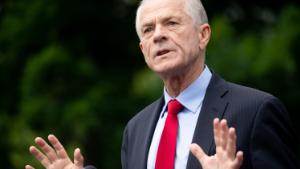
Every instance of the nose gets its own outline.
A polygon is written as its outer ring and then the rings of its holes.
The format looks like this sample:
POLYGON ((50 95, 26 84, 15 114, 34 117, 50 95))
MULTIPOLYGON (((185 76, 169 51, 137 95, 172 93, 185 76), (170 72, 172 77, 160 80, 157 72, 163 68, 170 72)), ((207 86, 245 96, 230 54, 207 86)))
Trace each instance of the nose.
POLYGON ((167 36, 166 31, 161 25, 157 25, 154 32, 153 37, 154 43, 159 43, 164 41, 167 40, 167 36))

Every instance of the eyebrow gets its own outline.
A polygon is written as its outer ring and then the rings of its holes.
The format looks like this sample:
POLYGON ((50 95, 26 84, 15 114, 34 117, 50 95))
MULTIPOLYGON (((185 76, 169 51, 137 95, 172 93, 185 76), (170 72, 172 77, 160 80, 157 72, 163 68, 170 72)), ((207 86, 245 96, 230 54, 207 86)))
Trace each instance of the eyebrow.
POLYGON ((141 28, 148 27, 154 25, 150 22, 149 22, 142 24, 141 28))
POLYGON ((163 22, 168 21, 174 19, 179 20, 179 17, 173 16, 169 16, 165 18, 163 18, 163 22))
MULTIPOLYGON (((173 16, 160 17, 162 18, 162 22, 168 21, 174 19, 179 20, 180 22, 181 18, 180 17, 176 15, 171 15, 173 16)), ((153 25, 152 21, 151 20, 149 21, 144 22, 141 26, 141 28, 148 27, 153 25)))

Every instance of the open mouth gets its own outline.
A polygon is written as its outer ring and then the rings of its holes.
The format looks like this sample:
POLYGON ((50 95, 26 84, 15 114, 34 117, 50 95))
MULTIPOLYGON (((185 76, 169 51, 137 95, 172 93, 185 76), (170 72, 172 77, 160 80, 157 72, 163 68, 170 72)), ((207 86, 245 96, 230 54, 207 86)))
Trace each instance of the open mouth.
POLYGON ((158 51, 156 55, 156 56, 160 56, 170 52, 170 50, 160 50, 162 51, 158 51))

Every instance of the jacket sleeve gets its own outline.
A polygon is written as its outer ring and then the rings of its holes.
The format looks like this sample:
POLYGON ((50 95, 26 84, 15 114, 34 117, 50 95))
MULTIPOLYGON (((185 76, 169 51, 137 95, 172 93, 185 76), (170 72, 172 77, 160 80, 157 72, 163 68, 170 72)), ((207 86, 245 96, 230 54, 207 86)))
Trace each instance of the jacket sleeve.
POLYGON ((250 152, 252 163, 252 168, 257 169, 300 169, 299 164, 297 156, 297 138, 290 121, 288 113, 283 105, 277 98, 273 97, 267 97, 260 106, 254 120, 254 125, 251 133, 250 152))
POLYGON ((127 138, 128 140, 127 131, 127 127, 126 127, 123 133, 123 138, 121 150, 121 159, 122 169, 128 169, 127 162, 128 161, 127 158, 128 158, 127 151, 128 142, 127 138))

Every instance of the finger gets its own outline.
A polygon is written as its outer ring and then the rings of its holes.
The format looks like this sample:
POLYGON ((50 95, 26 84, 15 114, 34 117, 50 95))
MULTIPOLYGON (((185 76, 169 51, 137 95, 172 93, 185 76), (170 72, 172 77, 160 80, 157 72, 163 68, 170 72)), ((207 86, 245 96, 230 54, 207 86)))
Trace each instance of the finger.
POLYGON ((26 169, 36 169, 30 165, 26 165, 25 168, 26 169))
POLYGON ((207 156, 200 146, 194 143, 189 145, 190 149, 190 150, 192 153, 198 160, 201 164, 201 165, 205 163, 204 162, 207 157, 207 156))
MULTIPOLYGON (((48 158, 40 151, 35 147, 33 146, 32 145, 29 149, 30 153, 46 168, 50 165, 51 165, 51 164, 48 158)), ((31 167, 30 165, 29 167, 31 167)))
POLYGON ((227 153, 230 159, 234 159, 235 158, 236 148, 236 133, 234 128, 230 128, 229 130, 229 134, 227 148, 226 147, 227 153))
POLYGON ((242 166, 243 158, 243 152, 242 151, 238 151, 236 154, 236 157, 233 163, 234 163, 234 168, 236 169, 240 168, 241 164, 242 166))
POLYGON ((47 144, 45 140, 39 137, 38 136, 35 140, 36 144, 40 146, 40 147, 46 155, 50 161, 51 162, 55 162, 53 161, 57 160, 57 155, 53 148, 49 145, 47 144))
POLYGON ((221 144, 220 143, 221 134, 220 136, 221 133, 220 128, 220 122, 218 118, 215 118, 213 122, 214 132, 214 138, 217 149, 221 144))
POLYGON ((83 168, 84 160, 84 159, 79 148, 76 148, 74 152, 74 162, 75 166, 77 166, 79 168, 83 168))
POLYGON ((228 138, 228 131, 227 120, 224 119, 222 120, 220 126, 221 124, 221 135, 220 142, 222 149, 224 149, 225 151, 226 147, 228 138))
POLYGON ((67 158, 69 159, 68 155, 66 151, 62 145, 57 138, 58 137, 53 136, 55 135, 50 134, 48 137, 49 142, 51 143, 55 150, 57 155, 58 155, 59 158, 67 158))

